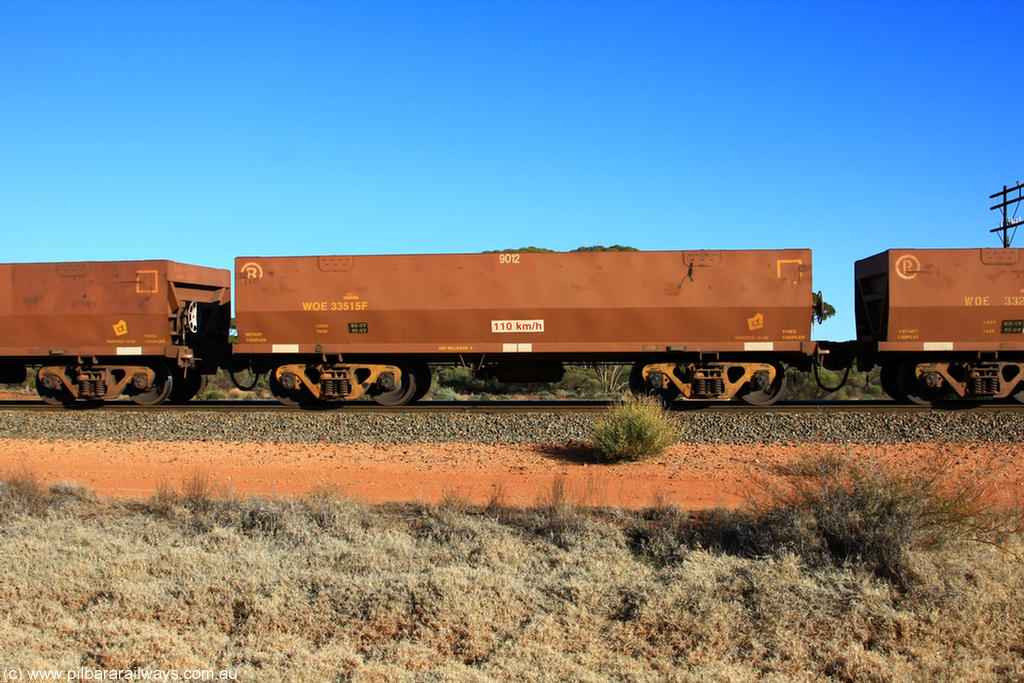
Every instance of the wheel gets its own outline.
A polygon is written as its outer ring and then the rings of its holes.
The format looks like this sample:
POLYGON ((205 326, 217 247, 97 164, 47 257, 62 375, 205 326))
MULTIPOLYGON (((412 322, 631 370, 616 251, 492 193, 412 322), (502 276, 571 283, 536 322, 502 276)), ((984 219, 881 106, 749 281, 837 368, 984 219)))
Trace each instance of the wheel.
POLYGON ((1016 401, 1019 403, 1024 403, 1024 380, 1023 380, 1017 384, 1013 391, 1011 391, 1009 397, 1008 395, 1006 401, 1016 401))
POLYGON ((326 409, 337 403, 336 401, 331 401, 315 397, 307 391, 303 391, 301 396, 298 401, 299 407, 309 410, 326 409))
POLYGON ((758 389, 751 389, 740 395, 740 398, 749 405, 760 406, 767 406, 772 405, 779 401, 786 393, 788 386, 785 370, 780 364, 773 364, 775 371, 775 378, 765 387, 758 389))
POLYGON ((130 399, 138 405, 151 406, 158 405, 167 401, 170 397, 174 387, 174 378, 164 365, 155 365, 151 367, 155 373, 155 377, 151 386, 143 390, 130 394, 130 399))
POLYGON ((898 402, 906 402, 909 398, 899 389, 899 378, 900 366, 896 361, 882 365, 880 368, 880 381, 883 391, 894 400, 898 402))
POLYGON ((918 405, 929 406, 942 398, 942 390, 938 387, 929 387, 920 380, 915 372, 919 362, 912 359, 906 361, 899 366, 898 378, 898 389, 906 398, 910 402, 918 405))
POLYGON ((663 389, 653 389, 643 375, 643 370, 646 364, 641 362, 636 362, 631 368, 628 382, 628 386, 632 394, 639 397, 655 396, 659 398, 666 407, 672 403, 680 394, 678 388, 670 382, 668 387, 663 389))
POLYGON ((637 362, 631 368, 628 384, 630 391, 634 396, 641 397, 656 397, 661 403, 663 407, 668 408, 673 404, 680 394, 679 389, 669 381, 668 387, 663 389, 656 389, 651 387, 643 375, 643 370, 646 365, 645 363, 637 362))
POLYGON ((628 384, 631 393, 637 396, 645 396, 650 394, 651 392, 643 376, 643 369, 645 364, 638 362, 633 364, 630 372, 628 384))
POLYGON ((414 370, 416 378, 416 390, 411 402, 417 402, 425 396, 431 387, 432 377, 429 367, 425 364, 418 364, 414 370))
POLYGON ((680 390, 673 384, 667 388, 650 394, 650 395, 655 396, 659 399, 663 408, 670 409, 676 400, 680 395, 680 390))
POLYGON ((44 383, 41 379, 37 378, 36 389, 38 394, 43 401, 51 405, 57 405, 66 407, 75 402, 75 398, 67 388, 58 381, 55 387, 51 388, 44 387, 44 383))
POLYGON ((170 401, 176 403, 184 403, 189 401, 195 397, 201 389, 204 383, 204 376, 194 369, 187 372, 181 370, 174 372, 173 384, 169 398, 170 401))
POLYGON ((298 406, 300 402, 300 392, 293 390, 287 390, 281 384, 276 375, 276 370, 271 370, 268 377, 268 386, 277 401, 282 404, 288 406, 298 406))
POLYGON ((415 400, 418 385, 416 372, 407 366, 399 366, 401 371, 401 381, 400 385, 391 391, 376 393, 371 396, 374 402, 384 406, 398 406, 405 405, 415 400))

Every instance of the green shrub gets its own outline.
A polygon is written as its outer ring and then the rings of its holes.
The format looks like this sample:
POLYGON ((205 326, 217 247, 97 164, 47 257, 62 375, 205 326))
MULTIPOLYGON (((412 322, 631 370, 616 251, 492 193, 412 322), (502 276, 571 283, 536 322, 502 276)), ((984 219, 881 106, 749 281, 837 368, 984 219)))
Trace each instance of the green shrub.
POLYGON ((630 397, 610 410, 607 416, 598 421, 592 432, 589 446, 600 459, 610 462, 626 460, 637 460, 657 455, 678 441, 681 432, 655 397, 630 397))
POLYGON ((228 397, 227 391, 214 386, 200 392, 196 397, 200 400, 222 400, 228 397))
POLYGON ((462 395, 449 386, 442 385, 433 387, 430 392, 430 400, 439 401, 456 401, 462 399, 462 395))

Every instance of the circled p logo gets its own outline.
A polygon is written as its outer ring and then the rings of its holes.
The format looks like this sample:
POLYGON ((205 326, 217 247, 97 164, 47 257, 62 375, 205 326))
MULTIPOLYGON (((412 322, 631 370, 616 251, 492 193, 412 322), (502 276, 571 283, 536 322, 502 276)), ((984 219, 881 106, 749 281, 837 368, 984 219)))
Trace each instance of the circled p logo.
POLYGON ((919 259, 912 254, 905 254, 898 258, 895 265, 895 271, 900 278, 909 280, 915 278, 921 270, 921 265, 919 259))
POLYGON ((262 279, 264 273, 262 268, 257 262, 247 262, 241 266, 239 274, 246 279, 251 280, 257 280, 262 279))

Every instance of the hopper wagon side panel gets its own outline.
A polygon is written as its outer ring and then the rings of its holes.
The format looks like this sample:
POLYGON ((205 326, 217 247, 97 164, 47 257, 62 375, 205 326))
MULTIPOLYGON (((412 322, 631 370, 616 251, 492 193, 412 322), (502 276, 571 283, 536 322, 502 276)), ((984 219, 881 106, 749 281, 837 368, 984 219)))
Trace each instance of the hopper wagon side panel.
POLYGON ((1024 351, 1024 266, 1019 249, 908 249, 886 251, 881 261, 886 266, 880 280, 886 280, 884 334, 878 336, 880 351, 1024 351))
POLYGON ((799 350, 809 339, 812 314, 810 250, 766 250, 762 251, 700 251, 288 257, 243 257, 236 259, 235 290, 239 353, 419 354, 437 357, 455 354, 518 352, 581 354, 663 352, 670 349, 693 351, 799 350))
POLYGON ((224 270, 185 265, 167 261, 126 261, 114 262, 0 264, 0 356, 27 360, 71 356, 174 355, 174 319, 186 301, 200 301, 218 316, 225 316, 224 339, 230 302, 230 273, 224 270))

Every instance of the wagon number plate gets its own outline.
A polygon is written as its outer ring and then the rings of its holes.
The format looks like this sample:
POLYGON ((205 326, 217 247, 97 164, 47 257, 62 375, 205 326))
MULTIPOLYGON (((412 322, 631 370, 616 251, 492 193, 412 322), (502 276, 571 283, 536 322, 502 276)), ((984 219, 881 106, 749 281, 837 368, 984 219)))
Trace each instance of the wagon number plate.
POLYGON ((1024 320, 1002 320, 1002 334, 1024 334, 1024 320))

